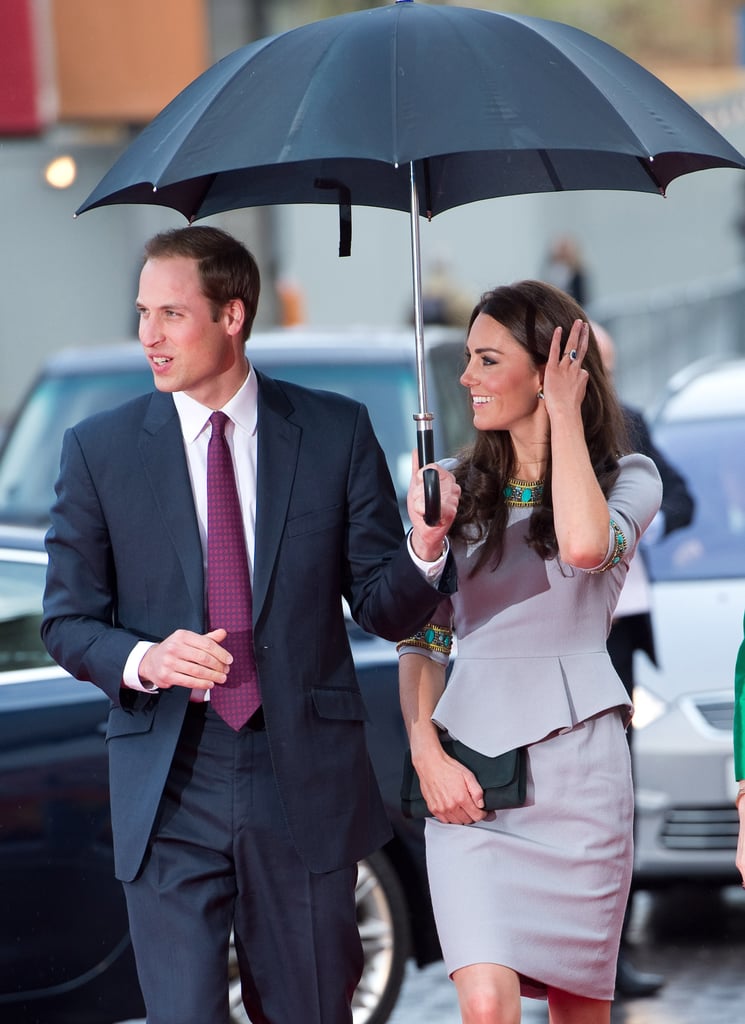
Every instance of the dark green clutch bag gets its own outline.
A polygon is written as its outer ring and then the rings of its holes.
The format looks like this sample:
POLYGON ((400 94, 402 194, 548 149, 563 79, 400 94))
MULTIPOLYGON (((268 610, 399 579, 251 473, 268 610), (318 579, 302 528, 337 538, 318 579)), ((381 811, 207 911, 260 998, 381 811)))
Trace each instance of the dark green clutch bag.
MULTIPOLYGON (((495 810, 519 807, 526 801, 527 760, 525 747, 511 750, 494 757, 483 755, 457 740, 446 739, 441 742, 447 754, 467 767, 474 773, 484 792, 485 810, 495 810)), ((410 750, 406 750, 401 794, 402 812, 408 818, 418 818, 432 816, 422 795, 418 776, 412 765, 410 750)))

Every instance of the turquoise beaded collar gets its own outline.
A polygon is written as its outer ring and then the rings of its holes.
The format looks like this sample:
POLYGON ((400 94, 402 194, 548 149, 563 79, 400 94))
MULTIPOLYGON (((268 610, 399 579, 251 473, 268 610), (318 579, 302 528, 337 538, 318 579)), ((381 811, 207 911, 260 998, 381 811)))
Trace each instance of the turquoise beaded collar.
POLYGON ((509 478, 504 488, 503 493, 508 506, 521 508, 538 506, 542 501, 544 485, 543 480, 532 482, 509 478))

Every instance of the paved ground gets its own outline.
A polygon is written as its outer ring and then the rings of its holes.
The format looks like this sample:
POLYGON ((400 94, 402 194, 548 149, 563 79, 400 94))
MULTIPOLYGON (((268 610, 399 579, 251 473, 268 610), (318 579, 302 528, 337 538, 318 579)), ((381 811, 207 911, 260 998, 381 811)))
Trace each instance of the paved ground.
MULTIPOLYGON (((661 992, 652 998, 615 1001, 612 1014, 612 1024, 745 1024, 745 892, 739 888, 715 889, 697 886, 675 888, 664 894, 637 893, 630 937, 633 941, 633 962, 638 968, 663 974, 668 982, 661 992)), ((454 988, 445 975, 442 964, 437 963, 421 971, 411 967, 407 975, 398 1004, 388 1024, 461 1024, 454 988)), ((545 1004, 537 1001, 523 1000, 523 1024, 545 1024, 548 1020, 545 1004)), ((126 1024, 145 1024, 135 1021, 126 1024)))

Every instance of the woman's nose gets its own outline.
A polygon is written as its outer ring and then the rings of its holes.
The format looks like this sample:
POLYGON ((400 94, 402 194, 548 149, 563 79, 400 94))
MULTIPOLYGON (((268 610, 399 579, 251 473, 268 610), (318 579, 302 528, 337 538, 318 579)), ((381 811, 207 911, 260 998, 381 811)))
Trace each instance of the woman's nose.
POLYGON ((466 365, 460 377, 460 381, 461 385, 467 388, 472 386, 474 382, 474 376, 472 370, 472 365, 470 360, 466 365))

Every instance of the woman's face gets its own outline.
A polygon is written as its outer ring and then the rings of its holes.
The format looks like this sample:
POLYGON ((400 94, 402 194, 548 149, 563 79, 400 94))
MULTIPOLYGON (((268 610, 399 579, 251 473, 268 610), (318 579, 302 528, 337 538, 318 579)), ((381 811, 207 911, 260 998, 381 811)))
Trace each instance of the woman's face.
POLYGON ((528 353, 502 324, 483 313, 478 315, 469 332, 466 348, 467 366, 459 381, 470 391, 474 427, 481 431, 500 430, 514 431, 534 420, 535 416, 544 414, 543 406, 537 396, 542 384, 542 374, 535 368, 528 353))

